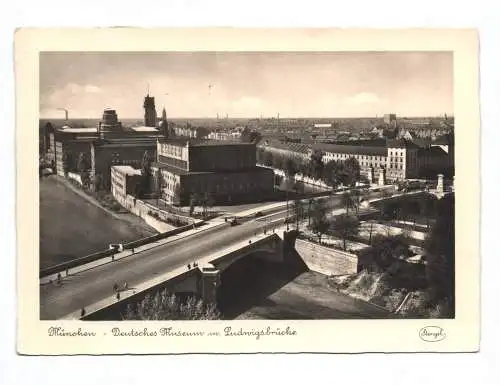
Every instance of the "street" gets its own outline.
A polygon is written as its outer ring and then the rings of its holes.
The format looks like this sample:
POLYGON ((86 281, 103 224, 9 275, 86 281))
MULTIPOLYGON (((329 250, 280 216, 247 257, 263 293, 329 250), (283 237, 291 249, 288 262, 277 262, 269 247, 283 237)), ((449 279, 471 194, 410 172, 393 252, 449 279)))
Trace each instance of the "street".
MULTIPOLYGON (((139 253, 80 272, 62 279, 62 286, 51 284, 44 284, 40 286, 40 319, 57 319, 85 307, 111 295, 113 291, 114 282, 127 282, 131 291, 137 284, 152 278, 156 275, 179 267, 186 266, 203 257, 223 249, 233 244, 251 237, 256 232, 261 232, 266 228, 270 229, 275 224, 283 223, 287 213, 285 208, 269 210, 272 214, 268 219, 264 217, 245 221, 235 227, 229 224, 200 232, 139 253)), ((340 198, 331 198, 330 206, 340 207, 340 198)), ((304 207, 307 208, 308 202, 304 201, 304 207)), ((293 214, 290 206, 289 215, 293 214)))

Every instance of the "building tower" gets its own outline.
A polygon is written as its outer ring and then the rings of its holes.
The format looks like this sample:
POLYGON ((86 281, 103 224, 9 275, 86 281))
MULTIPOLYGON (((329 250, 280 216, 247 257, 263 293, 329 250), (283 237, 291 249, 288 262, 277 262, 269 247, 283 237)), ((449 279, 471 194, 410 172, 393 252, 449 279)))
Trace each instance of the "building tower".
POLYGON ((145 122, 145 126, 150 127, 156 127, 156 119, 157 119, 155 106, 155 102, 154 97, 149 96, 149 91, 148 93, 144 100, 144 104, 143 106, 145 110, 145 116, 144 114, 145 122))

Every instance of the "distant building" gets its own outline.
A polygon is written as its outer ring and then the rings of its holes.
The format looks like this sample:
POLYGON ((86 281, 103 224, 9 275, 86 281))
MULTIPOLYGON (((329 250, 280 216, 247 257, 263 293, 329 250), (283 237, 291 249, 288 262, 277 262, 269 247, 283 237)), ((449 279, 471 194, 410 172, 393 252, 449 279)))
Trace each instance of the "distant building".
POLYGON ((111 191, 113 196, 125 199, 127 195, 134 195, 136 191, 142 180, 142 171, 127 165, 116 165, 111 167, 111 191))
POLYGON ((190 126, 185 127, 176 126, 174 129, 175 136, 179 137, 192 138, 199 138, 199 129, 196 127, 188 127, 190 126))
POLYGON ((213 140, 224 141, 230 141, 237 140, 241 137, 242 133, 242 129, 237 129, 225 131, 221 131, 217 130, 211 132, 207 135, 207 139, 213 140))
POLYGON ((256 147, 255 143, 225 142, 206 140, 172 139, 165 139, 157 141, 157 161, 152 167, 156 185, 167 203, 183 205, 189 205, 191 195, 197 195, 201 198, 207 193, 213 198, 215 203, 251 202, 270 197, 274 189, 274 174, 272 170, 256 166, 256 147))
POLYGON ((396 114, 386 114, 383 116, 383 120, 385 124, 389 125, 393 126, 392 125, 396 124, 397 118, 396 119, 396 114))
POLYGON ((383 140, 361 141, 352 144, 348 143, 332 144, 325 143, 305 144, 288 143, 281 141, 263 140, 258 147, 268 152, 282 154, 289 157, 296 157, 309 160, 313 151, 319 151, 323 153, 323 162, 336 161, 344 161, 350 158, 356 159, 360 166, 361 175, 379 175, 382 169, 388 181, 393 181, 417 178, 422 176, 433 177, 442 170, 453 170, 453 150, 444 143, 436 142, 427 145, 419 142, 400 139, 398 140, 383 140))

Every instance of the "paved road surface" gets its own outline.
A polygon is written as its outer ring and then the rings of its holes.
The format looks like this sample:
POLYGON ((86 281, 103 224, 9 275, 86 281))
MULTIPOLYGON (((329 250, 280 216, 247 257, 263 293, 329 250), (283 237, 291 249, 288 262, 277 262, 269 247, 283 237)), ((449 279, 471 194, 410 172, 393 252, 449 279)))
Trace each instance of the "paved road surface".
MULTIPOLYGON (((266 223, 262 221, 252 220, 237 226, 227 225, 204 231, 116 261, 108 263, 68 277, 63 279, 62 287, 51 284, 40 285, 40 319, 57 319, 113 294, 113 283, 127 281, 129 288, 133 288, 135 284, 153 278, 156 274, 163 273, 178 267, 184 266, 204 256, 211 254, 250 237, 258 230, 262 231, 266 223)), ((273 217, 273 220, 285 218, 286 213, 273 217)))

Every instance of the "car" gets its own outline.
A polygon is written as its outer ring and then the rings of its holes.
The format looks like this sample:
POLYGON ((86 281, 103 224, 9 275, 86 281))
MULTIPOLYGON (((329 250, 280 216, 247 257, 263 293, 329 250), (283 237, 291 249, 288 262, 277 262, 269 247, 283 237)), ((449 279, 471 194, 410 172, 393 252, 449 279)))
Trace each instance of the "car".
POLYGON ((231 226, 236 226, 238 223, 237 219, 235 218, 234 217, 231 221, 231 226))
POLYGON ((124 249, 123 244, 110 244, 109 247, 110 250, 114 250, 116 252, 122 252, 124 249))
POLYGON ((259 211, 254 214, 255 218, 259 218, 263 216, 263 213, 260 211, 259 211))

